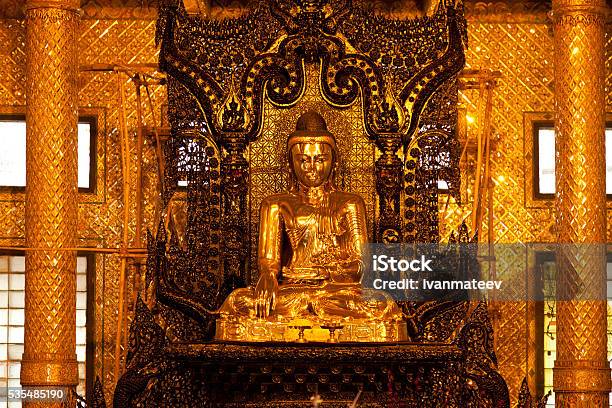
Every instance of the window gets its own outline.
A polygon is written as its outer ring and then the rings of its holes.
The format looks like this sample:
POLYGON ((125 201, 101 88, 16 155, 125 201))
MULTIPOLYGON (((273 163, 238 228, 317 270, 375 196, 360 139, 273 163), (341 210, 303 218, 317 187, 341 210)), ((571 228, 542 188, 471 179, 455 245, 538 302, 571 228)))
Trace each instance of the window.
MULTIPOLYGON (((20 363, 24 349, 24 312, 25 290, 25 258, 22 253, 15 253, 8 255, 0 255, 0 388, 13 387, 20 387, 20 363)), ((93 294, 88 295, 89 281, 88 277, 93 277, 93 256, 86 256, 78 255, 77 260, 76 343, 76 350, 79 374, 79 384, 76 391, 81 395, 85 395, 86 378, 91 381, 92 374, 88 371, 93 368, 93 343, 86 340, 94 334, 92 325, 87 328, 88 314, 92 309, 88 304, 93 304, 93 294)), ((22 405, 18 402, 8 403, 8 408, 18 407, 22 405)))
MULTIPOLYGON (((555 137, 554 124, 551 122, 542 122, 534 124, 534 175, 535 179, 533 184, 535 197, 541 199, 553 199, 556 190, 555 163, 555 137)), ((606 168, 606 191, 608 195, 612 195, 612 124, 608 124, 605 135, 605 142, 606 150, 605 154, 606 168)))
MULTIPOLYGON (((177 167, 178 176, 177 185, 180 189, 186 189, 189 183, 190 177, 195 177, 202 170, 206 171, 210 170, 204 146, 204 144, 196 139, 184 138, 178 144, 177 167), (201 167, 201 163, 205 163, 203 167, 201 167)), ((203 183, 207 183, 205 179, 203 183)))
MULTIPOLYGON (((26 184, 26 124, 24 115, 14 115, 12 116, 0 116, 0 141, 3 147, 0 151, 0 186, 23 190, 26 184)), ((97 121, 95 117, 81 117, 78 124, 78 186, 80 191, 93 193, 95 184, 95 147, 97 128, 97 121)))
MULTIPOLYGON (((448 182, 446 179, 451 171, 451 156, 449 151, 443 150, 447 147, 445 145, 439 146, 433 144, 431 145, 424 145, 421 149, 421 153, 419 157, 418 164, 420 171, 426 174, 425 179, 430 180, 437 180, 435 185, 439 194, 448 194, 450 189, 448 182)), ((444 143, 446 142, 434 139, 428 141, 431 143, 435 142, 444 143)), ((427 186, 428 188, 434 186, 427 186)))
MULTIPOLYGON (((537 395, 542 395, 553 391, 553 369, 556 356, 556 343, 557 339, 556 322, 556 303, 555 299, 556 275, 556 264, 554 252, 538 252, 536 256, 536 263, 542 277, 542 289, 545 296, 542 302, 536 302, 539 308, 536 319, 536 324, 538 328, 537 350, 542 350, 536 358, 536 382, 538 386, 537 395)), ((608 327, 612 327, 612 284, 612 254, 608 254, 607 267, 608 307, 607 315, 608 327)), ((612 360, 612 332, 608 331, 608 360, 612 360)), ((548 399, 547 407, 551 408, 555 406, 554 392, 548 399)), ((611 392, 610 406, 612 407, 612 394, 611 392)))
POLYGON ((26 180, 25 170, 26 166, 26 150, 25 146, 26 134, 26 126, 25 121, 17 120, 0 120, 0 134, 2 138, 3 149, 0 149, 0 186, 19 187, 24 187, 26 180))

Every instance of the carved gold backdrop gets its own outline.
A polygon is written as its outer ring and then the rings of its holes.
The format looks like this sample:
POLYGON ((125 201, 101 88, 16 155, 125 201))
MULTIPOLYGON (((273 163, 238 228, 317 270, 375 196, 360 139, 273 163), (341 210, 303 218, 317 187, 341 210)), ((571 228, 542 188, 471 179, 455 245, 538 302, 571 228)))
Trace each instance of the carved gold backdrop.
MULTIPOLYGON (((295 128, 295 122, 302 113, 313 108, 324 115, 330 131, 336 136, 341 162, 341 166, 336 178, 337 184, 347 191, 357 193, 364 198, 368 214, 370 238, 374 229, 370 222, 374 219, 375 203, 375 184, 374 175, 375 149, 373 142, 368 139, 362 121, 363 113, 359 99, 346 109, 331 111, 322 97, 318 85, 318 71, 316 65, 308 65, 306 73, 307 80, 305 93, 298 103, 289 110, 278 109, 268 102, 264 106, 264 125, 261 137, 250 145, 249 156, 251 182, 250 201, 251 242, 257 242, 259 219, 259 209, 261 201, 272 193, 287 191, 288 179, 285 164, 287 160, 286 138, 295 128)), ((250 278, 252 282, 257 278, 256 246, 252 245, 250 278)))
MULTIPOLYGON (((493 176, 496 180, 494 208, 494 225, 496 240, 502 242, 553 241, 554 220, 551 208, 527 208, 525 198, 530 192, 525 160, 526 153, 524 112, 553 112, 552 29, 539 5, 532 9, 505 2, 496 2, 490 7, 480 3, 467 2, 470 47, 467 51, 468 67, 498 69, 503 73, 495 92, 493 115, 494 132, 500 137, 493 158, 493 176)), ((99 113, 98 174, 98 192, 94 195, 82 195, 79 210, 79 237, 81 246, 119 247, 121 239, 122 225, 121 175, 119 155, 117 86, 115 75, 106 73, 81 73, 80 79, 79 105, 99 113)), ((156 63, 157 51, 154 45, 154 15, 119 7, 85 9, 85 18, 81 24, 79 42, 81 64, 104 63, 156 63)), ((97 255, 96 260, 96 347, 95 374, 100 376, 106 387, 107 398, 112 393, 115 331, 117 315, 119 259, 114 255, 97 255)), ((533 322, 525 304, 510 304, 498 305, 499 316, 496 320, 496 347, 500 371, 510 387, 510 395, 515 397, 522 376, 531 375, 526 343, 533 322)), ((0 65, 0 106, 10 112, 25 105, 25 24, 21 19, 0 19, 0 54, 4 63, 0 65)), ((0 246, 24 245, 24 195, 1 193, 0 198, 0 246)), ((145 150, 145 222, 150 227, 155 216, 156 187, 153 149, 149 143, 145 150)), ((468 215, 469 202, 463 209, 453 204, 443 216, 442 233, 446 234, 468 215)), ((136 123, 135 95, 131 84, 126 87, 128 111, 128 130, 134 136, 136 123)), ((0 6, 4 17, 19 17, 19 1, 2 0, 0 6)), ((460 100, 471 114, 475 114, 478 92, 470 91, 462 94, 460 100)), ((164 87, 151 87, 157 119, 165 97, 164 87)), ((607 86, 612 90, 612 40, 607 36, 607 86)), ((145 124, 154 125, 145 99, 145 124)), ((612 96, 608 91, 607 99, 608 111, 612 110, 612 96)), ((213 8, 213 15, 222 16, 225 9, 213 8)), ((608 228, 608 241, 612 236, 612 227, 608 228)), ((468 132, 474 133, 477 129, 471 125, 468 132)))

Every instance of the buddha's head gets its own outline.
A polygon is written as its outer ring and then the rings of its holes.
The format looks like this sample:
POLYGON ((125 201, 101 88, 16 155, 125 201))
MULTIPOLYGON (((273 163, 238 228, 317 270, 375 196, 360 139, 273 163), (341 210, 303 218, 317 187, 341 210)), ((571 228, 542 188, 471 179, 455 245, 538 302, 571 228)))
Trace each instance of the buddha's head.
POLYGON ((307 111, 298 118, 295 132, 290 135, 287 143, 290 167, 297 182, 304 187, 311 188, 319 187, 326 184, 332 186, 334 169, 337 157, 336 143, 334 137, 328 130, 324 118, 318 113, 314 111, 307 111))

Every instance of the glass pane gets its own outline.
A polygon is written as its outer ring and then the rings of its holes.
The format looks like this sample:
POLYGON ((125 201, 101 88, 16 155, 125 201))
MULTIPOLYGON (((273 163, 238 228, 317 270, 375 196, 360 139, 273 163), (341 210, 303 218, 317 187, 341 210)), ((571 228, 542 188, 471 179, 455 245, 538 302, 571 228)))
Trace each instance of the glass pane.
POLYGON ((8 256, 0 256, 0 272, 7 272, 8 270, 8 256))
POLYGON ((23 290, 19 291, 10 291, 9 294, 9 306, 11 309, 14 308, 19 308, 23 309, 25 305, 25 298, 24 300, 25 295, 23 290))
MULTIPOLYGON (((4 277, 1 282, 5 282, 3 289, 10 290, 0 290, 0 362, 4 368, 0 373, 0 388, 2 382, 11 386, 19 386, 19 373, 20 361, 23 355, 24 325, 24 272, 25 264, 23 256, 3 256, 6 272, 0 275, 4 277)), ((77 305, 80 309, 76 314, 77 328, 76 336, 77 346, 77 358, 79 363, 80 379, 78 388, 84 396, 85 381, 84 377, 85 371, 86 345, 87 341, 86 316, 87 297, 86 286, 87 257, 78 256, 77 261, 77 268, 82 271, 77 276, 77 288, 82 291, 77 293, 77 305)))
POLYGON ((90 147, 91 135, 91 125, 88 123, 79 123, 78 126, 78 187, 83 188, 90 188, 90 155, 91 151, 90 147))
POLYGON ((20 362, 9 362, 8 369, 8 376, 9 380, 12 379, 19 379, 20 375, 20 362))
MULTIPOLYGON (((26 125, 25 120, 0 120, 0 140, 2 144, 2 149, 0 149, 0 186, 19 187, 25 187, 26 181, 26 125)), ((87 123, 78 123, 78 187, 89 188, 90 186, 91 125, 87 123)))
POLYGON ((25 274, 17 273, 12 273, 11 275, 10 273, 9 285, 9 289, 12 291, 18 290, 23 291, 25 288, 25 274))
POLYGON ((76 325, 79 327, 84 327, 86 324, 86 311, 84 310, 77 310, 76 315, 76 325))
POLYGON ((19 187, 24 187, 26 182, 26 126, 25 121, 19 120, 4 120, 0 122, 0 138, 2 145, 2 149, 0 149, 0 185, 4 186, 19 187))
POLYGON ((24 318, 25 314, 23 308, 17 309, 12 308, 8 310, 9 314, 9 320, 8 324, 12 326, 23 326, 25 321, 24 318))
POLYGON ((553 128, 540 128, 538 131, 538 168, 539 172, 538 176, 539 184, 539 194, 555 194, 555 133, 553 128))
POLYGON ((21 344, 9 344, 8 347, 8 359, 17 361, 21 360, 24 350, 24 346, 21 344))
POLYGON ((79 327, 81 328, 77 328, 76 333, 76 344, 79 345, 85 345, 86 343, 86 330, 84 330, 84 327, 79 327))
POLYGON ((76 284, 77 292, 86 292, 87 288, 87 279, 86 275, 77 275, 77 282, 76 284))
POLYGON ((78 346, 76 347, 77 361, 80 362, 85 361, 86 353, 86 347, 84 346, 78 346))
POLYGON ((612 194, 612 128, 607 128, 605 135, 605 142, 606 150, 605 154, 606 166, 606 194, 612 194))
POLYGON ((86 293, 80 292, 78 292, 76 298, 76 305, 77 309, 82 309, 83 311, 86 307, 86 293))
POLYGON ((11 256, 10 259, 10 272, 25 272, 25 257, 23 256, 11 256))
POLYGON ((24 328, 23 326, 19 327, 16 327, 12 326, 14 327, 9 327, 8 332, 8 343, 11 344, 22 344, 24 339, 24 328))
POLYGON ((79 257, 77 257, 77 273, 81 274, 85 274, 87 271, 87 261, 88 263, 87 257, 81 256, 79 257))

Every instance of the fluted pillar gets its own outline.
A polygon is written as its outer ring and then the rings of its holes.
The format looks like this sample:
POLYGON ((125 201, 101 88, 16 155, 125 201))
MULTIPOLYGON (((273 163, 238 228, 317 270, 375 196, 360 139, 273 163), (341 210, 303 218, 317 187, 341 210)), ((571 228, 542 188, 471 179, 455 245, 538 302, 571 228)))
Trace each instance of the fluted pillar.
MULTIPOLYGON (((75 339, 76 329, 76 252, 68 249, 76 247, 77 195, 77 140, 78 106, 77 84, 78 74, 77 37, 79 0, 28 0, 26 4, 27 106, 26 122, 27 126, 26 221, 26 244, 29 249, 26 253, 25 307, 25 344, 21 372, 22 386, 57 386, 74 388, 78 382, 75 339)), ((63 406, 58 402, 43 403, 29 403, 28 406, 63 406)))
POLYGON ((607 335, 605 289, 606 280, 605 245, 606 240, 605 139, 605 0, 553 0, 553 14, 555 54, 556 146, 557 209, 558 241, 561 245, 557 257, 559 272, 557 292, 561 299, 557 304, 557 352, 554 370, 554 386, 557 407, 608 407, 608 396, 610 389, 610 372, 607 357, 607 335))

